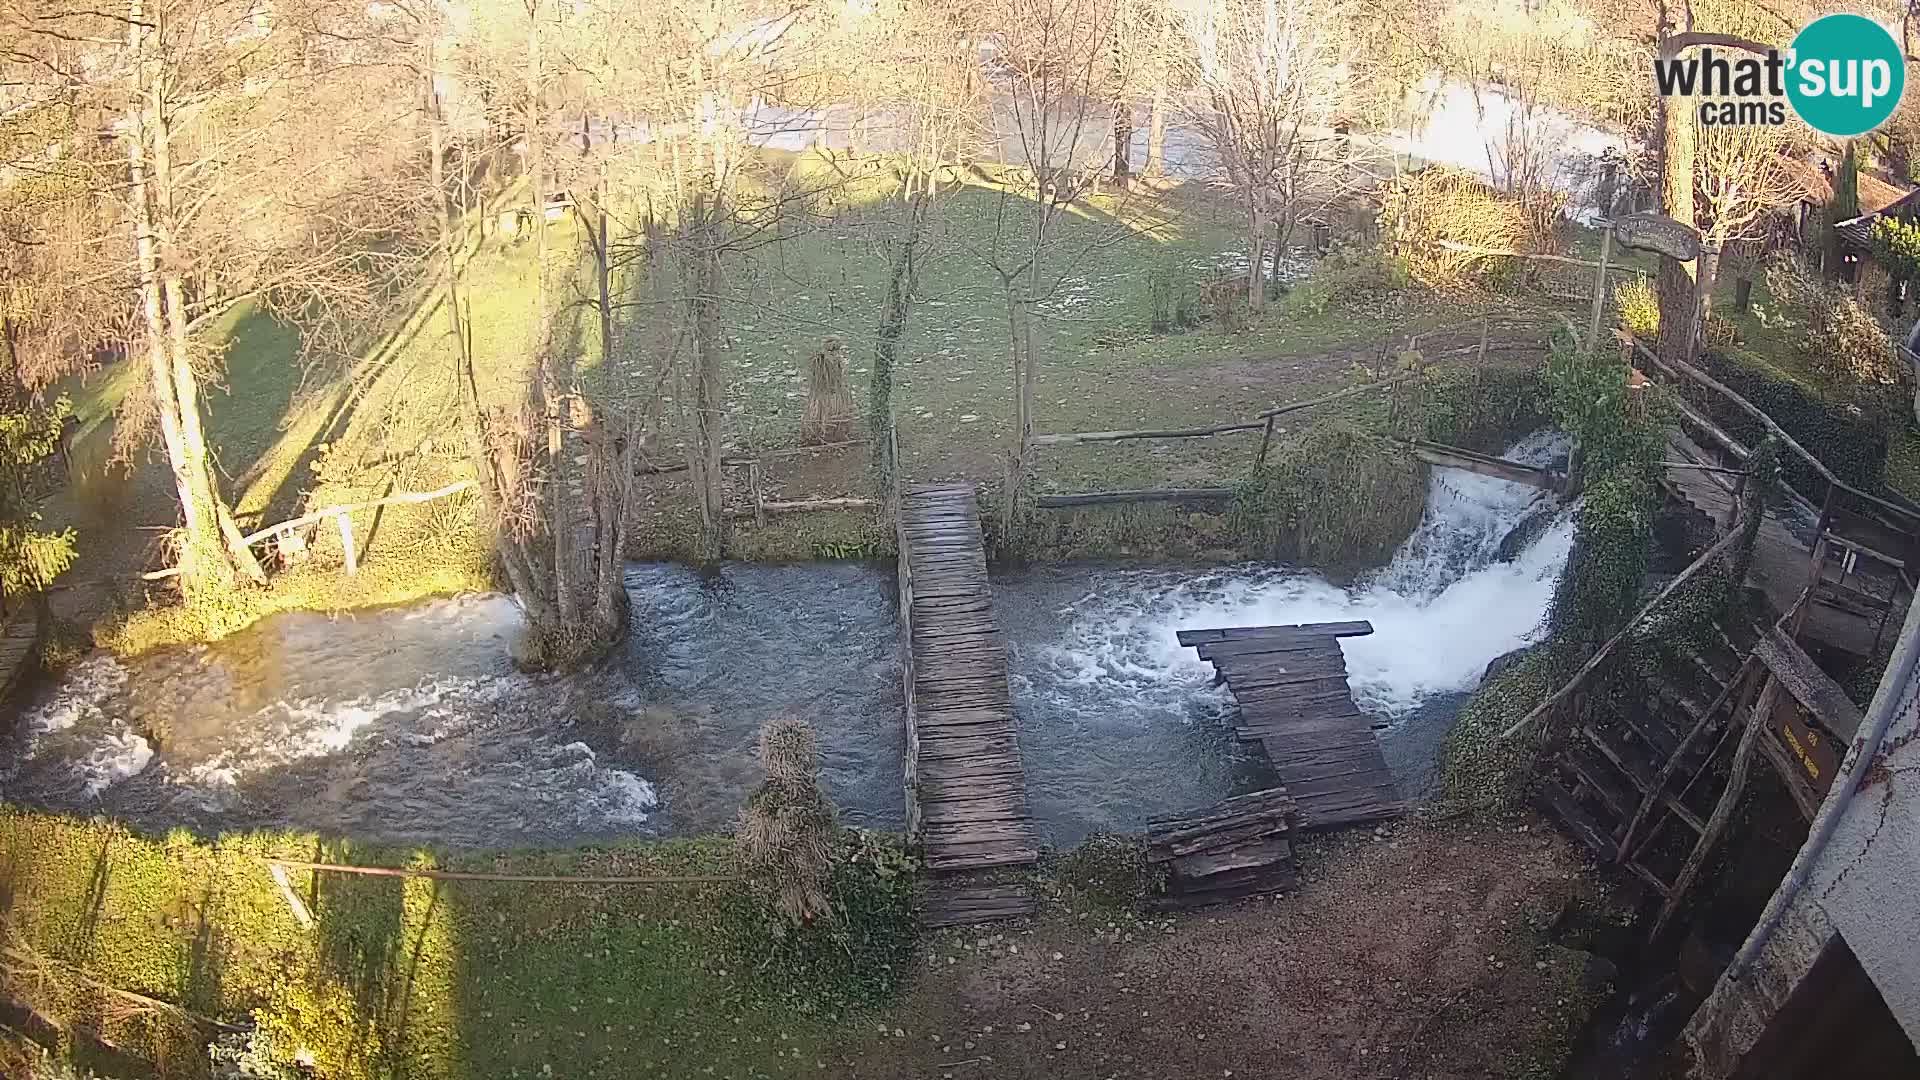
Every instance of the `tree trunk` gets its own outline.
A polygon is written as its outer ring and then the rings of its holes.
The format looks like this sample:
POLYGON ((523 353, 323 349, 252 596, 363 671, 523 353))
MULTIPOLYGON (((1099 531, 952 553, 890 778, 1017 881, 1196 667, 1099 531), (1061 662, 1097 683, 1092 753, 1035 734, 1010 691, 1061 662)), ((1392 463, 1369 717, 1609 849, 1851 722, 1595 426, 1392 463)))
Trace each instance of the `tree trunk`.
POLYGON ((693 329, 693 366, 690 394, 692 434, 688 449, 690 471, 701 509, 700 556, 707 561, 717 560, 723 551, 725 519, 723 511, 720 472, 722 408, 720 378, 721 331, 717 297, 719 282, 717 219, 719 210, 704 192, 693 200, 690 223, 688 306, 693 329))
POLYGON ((1249 224, 1247 243, 1249 261, 1248 272, 1248 304, 1250 313, 1258 313, 1264 309, 1265 293, 1265 264, 1267 233, 1268 229, 1266 215, 1255 202, 1249 209, 1249 224))
POLYGON ((232 588, 242 575, 260 582, 265 575, 244 543, 213 480, 199 411, 198 388, 187 346, 183 300, 178 274, 163 268, 176 263, 164 249, 172 242, 169 140, 168 121, 158 86, 154 83, 142 0, 129 0, 129 45, 136 62, 136 92, 129 111, 130 206, 136 241, 136 263, 147 342, 149 376, 162 435, 182 512, 182 535, 178 554, 182 591, 232 588))
MULTIPOLYGON (((1686 102, 1657 95, 1660 155, 1660 196, 1663 213, 1688 227, 1696 226, 1694 182, 1696 142, 1696 116, 1686 102)), ((1655 285, 1660 315, 1657 350, 1662 359, 1690 360, 1697 319, 1696 267, 1662 255, 1655 285)), ((1693 23, 1690 0, 1661 0, 1658 34, 1661 40, 1692 31, 1693 23)))
POLYGON ((1143 174, 1152 177, 1160 176, 1165 172, 1164 153, 1166 114, 1166 87, 1164 78, 1156 85, 1150 114, 1147 153, 1143 174))
POLYGON ((898 343, 906 328, 917 278, 917 255, 931 199, 929 191, 923 190, 912 199, 909 207, 906 232, 893 247, 886 299, 876 337, 869 395, 869 426, 872 458, 883 481, 891 482, 898 464, 891 456, 893 414, 892 399, 894 375, 898 359, 898 343))

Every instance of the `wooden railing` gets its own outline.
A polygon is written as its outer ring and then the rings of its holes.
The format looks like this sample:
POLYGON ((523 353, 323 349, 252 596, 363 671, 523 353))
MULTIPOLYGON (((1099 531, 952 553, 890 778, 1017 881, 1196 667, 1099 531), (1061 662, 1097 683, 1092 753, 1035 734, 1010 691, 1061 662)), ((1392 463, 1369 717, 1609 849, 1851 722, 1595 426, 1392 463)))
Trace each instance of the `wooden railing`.
MULTIPOLYGON (((1270 452, 1278 418, 1396 387, 1423 377, 1437 361, 1469 355, 1476 364, 1484 362, 1489 345, 1489 332, 1495 322, 1536 327, 1547 325, 1544 319, 1501 312, 1486 312, 1464 321, 1404 336, 1391 335, 1379 343, 1378 355, 1383 362, 1395 351, 1392 345, 1399 340, 1401 353, 1415 348, 1421 341, 1478 326, 1480 333, 1478 342, 1425 356, 1415 369, 1373 379, 1320 396, 1278 405, 1255 414, 1252 418, 1227 420, 1213 424, 1182 428, 1047 433, 1031 435, 1026 442, 1029 449, 1142 440, 1182 440, 1260 431, 1262 436, 1254 456, 1255 467, 1263 465, 1270 452)), ((1145 502, 1214 501, 1231 498, 1231 489, 1220 487, 1196 487, 1043 494, 1034 497, 1034 505, 1042 509, 1145 502)), ((1435 448, 1460 456, 1468 453, 1427 443, 1429 451, 1435 448)), ((1521 481, 1540 484, 1536 478, 1521 481)), ((1450 460, 1440 464, 1460 464, 1450 460)))

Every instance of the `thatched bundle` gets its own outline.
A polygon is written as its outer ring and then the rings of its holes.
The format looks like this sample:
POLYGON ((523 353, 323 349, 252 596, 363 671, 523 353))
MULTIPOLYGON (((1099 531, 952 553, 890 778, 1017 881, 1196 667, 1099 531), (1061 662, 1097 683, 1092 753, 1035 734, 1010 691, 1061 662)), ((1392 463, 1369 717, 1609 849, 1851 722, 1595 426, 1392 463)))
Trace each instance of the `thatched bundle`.
POLYGON ((1446 289, 1485 283, 1488 276, 1512 265, 1511 258, 1471 253, 1441 246, 1443 242, 1484 250, 1547 253, 1556 247, 1555 231, 1563 198, 1548 190, 1523 199, 1497 190, 1469 172, 1443 167, 1430 167, 1398 179, 1383 197, 1382 228, 1386 240, 1401 257, 1414 279, 1429 287, 1446 289))
POLYGON ((837 337, 829 336, 823 342, 822 349, 809 358, 807 365, 807 393, 801 433, 801 444, 808 445, 843 442, 851 438, 855 405, 848 379, 844 345, 837 337))
POLYGON ((839 832, 834 809, 818 786, 816 737, 809 724, 796 718, 780 717, 768 722, 761 730, 759 753, 767 778, 743 808, 736 836, 745 874, 771 895, 773 907, 786 921, 799 926, 830 913, 829 885, 833 851, 839 832))

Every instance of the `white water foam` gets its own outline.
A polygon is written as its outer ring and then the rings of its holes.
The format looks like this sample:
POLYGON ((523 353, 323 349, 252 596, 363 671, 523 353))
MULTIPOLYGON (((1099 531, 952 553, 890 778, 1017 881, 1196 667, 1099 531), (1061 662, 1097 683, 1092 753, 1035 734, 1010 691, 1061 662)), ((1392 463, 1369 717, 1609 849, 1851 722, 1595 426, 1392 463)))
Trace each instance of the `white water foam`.
MULTIPOLYGON (((1388 567, 1353 587, 1339 587, 1317 576, 1280 568, 1239 568, 1171 580, 1163 573, 1141 573, 1131 583, 1078 602, 1066 641, 1045 653, 1055 679, 1117 695, 1149 694, 1174 682, 1190 693, 1209 683, 1212 669, 1176 640, 1178 629, 1368 620, 1375 633, 1343 641, 1356 702, 1377 715, 1394 718, 1410 714, 1432 695, 1473 689, 1490 660, 1538 638, 1557 578, 1572 548, 1573 511, 1541 503, 1542 493, 1523 485, 1451 470, 1434 470, 1425 518, 1388 567), (1504 536, 1543 504, 1555 517, 1512 562, 1493 561, 1504 536)), ((1550 459, 1565 443, 1538 435, 1515 447, 1509 456, 1533 463, 1550 459)))

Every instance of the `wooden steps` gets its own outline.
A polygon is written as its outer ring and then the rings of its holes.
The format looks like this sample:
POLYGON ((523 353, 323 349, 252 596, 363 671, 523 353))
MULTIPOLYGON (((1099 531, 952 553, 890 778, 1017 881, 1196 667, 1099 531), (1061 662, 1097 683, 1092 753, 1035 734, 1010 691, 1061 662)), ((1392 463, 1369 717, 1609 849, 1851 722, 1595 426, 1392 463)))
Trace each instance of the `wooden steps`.
POLYGON ((1037 911, 1037 901, 1025 884, 980 882, 961 876, 935 882, 930 888, 921 906, 920 925, 928 929, 955 926, 974 925, 1028 916, 1037 911))
POLYGON ((1300 810, 1285 788, 1274 788, 1237 796, 1191 814, 1160 819, 1150 823, 1146 839, 1147 862, 1167 869, 1167 893, 1150 904, 1157 910, 1183 910, 1258 894, 1288 890, 1298 882, 1289 836, 1300 810))
POLYGON ((1181 630, 1177 640, 1212 664, 1239 704, 1235 734, 1242 740, 1262 744, 1287 795, 1298 805, 1300 829, 1327 829, 1388 819, 1404 813, 1404 804, 1374 735, 1374 722, 1351 699, 1339 638, 1372 633, 1371 623, 1360 621, 1299 625, 1181 630))
MULTIPOLYGON (((975 495, 968 485, 932 485, 903 490, 898 515, 902 624, 907 643, 905 666, 908 742, 908 828, 921 839, 929 870, 939 873, 1031 864, 1038 858, 1038 846, 1029 814, 1011 704, 1005 643, 994 618, 975 495)), ((960 899, 946 905, 956 918, 981 914, 992 906, 958 884, 960 899)))

